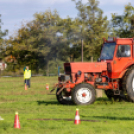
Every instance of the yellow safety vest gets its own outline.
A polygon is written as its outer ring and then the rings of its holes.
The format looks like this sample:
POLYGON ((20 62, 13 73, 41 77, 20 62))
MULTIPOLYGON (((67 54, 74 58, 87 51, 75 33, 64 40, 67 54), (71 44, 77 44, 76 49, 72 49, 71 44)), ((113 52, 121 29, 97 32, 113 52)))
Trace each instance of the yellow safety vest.
POLYGON ((24 79, 27 79, 31 78, 31 70, 25 70, 24 73, 24 79))

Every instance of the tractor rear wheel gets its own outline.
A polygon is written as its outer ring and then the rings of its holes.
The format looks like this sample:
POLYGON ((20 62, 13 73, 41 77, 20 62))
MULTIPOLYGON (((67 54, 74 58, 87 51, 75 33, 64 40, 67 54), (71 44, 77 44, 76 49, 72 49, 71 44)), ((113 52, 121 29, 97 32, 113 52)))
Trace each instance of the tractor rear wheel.
POLYGON ((58 96, 57 93, 60 89, 61 88, 57 88, 56 95, 57 99, 60 104, 72 104, 72 101, 71 94, 69 95, 70 94, 66 95, 63 89, 59 94, 58 96))
POLYGON ((93 88, 90 84, 84 83, 80 83, 82 84, 79 84, 73 89, 72 94, 72 99, 75 104, 80 105, 85 105, 94 103, 94 102, 96 98, 96 92, 94 88, 94 86, 93 88))
POLYGON ((134 102, 134 69, 132 69, 128 75, 126 81, 126 88, 129 99, 133 102, 134 102))

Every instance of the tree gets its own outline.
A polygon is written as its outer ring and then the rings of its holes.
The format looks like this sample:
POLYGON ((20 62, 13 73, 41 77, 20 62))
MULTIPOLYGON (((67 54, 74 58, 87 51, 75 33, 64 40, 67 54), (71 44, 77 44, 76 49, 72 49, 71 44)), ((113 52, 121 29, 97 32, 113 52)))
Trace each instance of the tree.
POLYGON ((5 47, 7 47, 3 45, 5 45, 4 42, 5 42, 3 38, 3 37, 7 35, 8 31, 9 30, 2 31, 1 29, 2 25, 1 14, 0 15, 0 60, 2 60, 4 58, 5 54, 5 47))
POLYGON ((62 20, 58 14, 57 11, 52 12, 48 10, 44 13, 40 14, 35 14, 35 17, 36 19, 39 23, 40 24, 42 33, 40 32, 41 33, 39 37, 39 47, 40 56, 41 54, 44 58, 45 62, 44 62, 45 64, 47 75, 49 74, 49 63, 51 60, 55 60, 56 63, 56 60, 59 56, 61 54, 59 54, 62 48, 64 48, 64 44, 63 43, 64 41, 62 35, 62 30, 63 28, 62 23, 63 25, 62 20))
POLYGON ((103 17, 103 13, 101 9, 98 8, 98 1, 94 0, 89 0, 87 4, 83 4, 80 0, 76 3, 76 7, 78 10, 78 17, 74 19, 67 17, 66 19, 62 19, 59 15, 56 10, 52 12, 48 10, 42 13, 38 13, 34 14, 34 19, 21 27, 17 32, 16 36, 9 39, 9 44, 12 44, 6 54, 12 55, 16 59, 18 64, 17 67, 19 68, 23 65, 28 64, 32 66, 32 69, 36 69, 37 73, 40 69, 44 69, 47 75, 49 75, 50 69, 56 67, 57 69, 59 65, 61 66, 62 61, 67 62, 72 61, 76 61, 80 60, 81 40, 82 38, 84 41, 84 57, 87 61, 93 55, 96 59, 100 53, 101 44, 102 42, 102 38, 108 36, 108 24, 107 17, 103 17))
POLYGON ((116 36, 124 38, 130 38, 134 37, 134 8, 131 4, 130 2, 129 4, 125 6, 125 9, 123 15, 118 15, 114 13, 113 15, 112 13, 112 25, 114 28, 114 30, 116 34, 116 36))
POLYGON ((9 43, 12 44, 13 47, 6 53, 11 54, 16 58, 19 65, 31 64, 35 64, 32 66, 37 68, 33 68, 38 72, 39 68, 44 69, 46 69, 47 74, 49 74, 49 62, 52 60, 57 60, 57 58, 62 59, 60 55, 61 55, 61 50, 66 48, 64 42, 66 41, 63 39, 62 32, 63 27, 62 24, 63 24, 62 19, 61 19, 56 11, 52 12, 49 10, 43 13, 38 13, 34 14, 35 19, 33 21, 29 22, 25 25, 24 25, 17 31, 17 35, 13 38, 13 37, 10 38, 9 43))
POLYGON ((105 36, 106 39, 108 36, 108 30, 109 32, 108 23, 107 17, 103 17, 103 12, 99 7, 98 9, 99 2, 95 0, 87 0, 89 1, 85 4, 82 4, 82 2, 80 0, 76 2, 75 0, 72 1, 75 1, 77 10, 78 10, 78 18, 77 18, 79 21, 79 29, 81 30, 79 38, 81 39, 82 38, 84 42, 84 54, 85 56, 89 61, 90 57, 94 56, 95 58, 95 59, 99 56, 102 42, 102 40, 105 36))

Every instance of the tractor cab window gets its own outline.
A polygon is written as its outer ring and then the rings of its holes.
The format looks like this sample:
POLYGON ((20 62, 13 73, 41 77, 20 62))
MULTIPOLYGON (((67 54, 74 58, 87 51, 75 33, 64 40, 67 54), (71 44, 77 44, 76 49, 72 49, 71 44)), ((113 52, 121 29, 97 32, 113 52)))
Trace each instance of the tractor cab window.
POLYGON ((102 48, 100 59, 103 60, 109 60, 113 59, 115 48, 116 43, 105 43, 102 48))
POLYGON ((118 46, 117 57, 130 57, 131 56, 130 45, 120 45, 118 46))

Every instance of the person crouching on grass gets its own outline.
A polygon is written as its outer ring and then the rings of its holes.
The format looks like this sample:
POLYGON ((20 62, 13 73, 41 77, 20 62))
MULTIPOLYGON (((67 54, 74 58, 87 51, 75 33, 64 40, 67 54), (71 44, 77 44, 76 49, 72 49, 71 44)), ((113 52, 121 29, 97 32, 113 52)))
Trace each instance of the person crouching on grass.
POLYGON ((25 83, 30 89, 30 83, 31 73, 31 69, 30 71, 28 66, 26 66, 26 68, 24 72, 24 77, 25 83))

